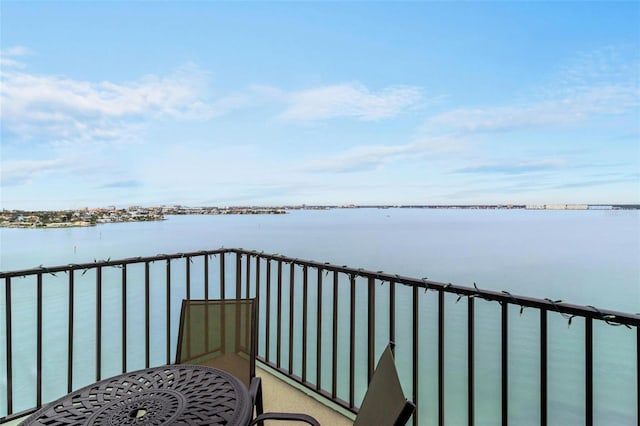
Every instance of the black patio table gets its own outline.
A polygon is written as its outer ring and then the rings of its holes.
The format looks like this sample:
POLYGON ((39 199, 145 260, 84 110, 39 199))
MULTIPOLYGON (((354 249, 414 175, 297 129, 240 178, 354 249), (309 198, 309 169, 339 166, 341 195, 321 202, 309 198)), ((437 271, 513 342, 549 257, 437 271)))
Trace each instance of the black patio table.
POLYGON ((75 391, 43 407, 20 424, 25 425, 110 425, 248 425, 252 415, 252 405, 249 393, 245 385, 231 374, 218 369, 202 366, 176 364, 130 372, 100 381, 75 391))

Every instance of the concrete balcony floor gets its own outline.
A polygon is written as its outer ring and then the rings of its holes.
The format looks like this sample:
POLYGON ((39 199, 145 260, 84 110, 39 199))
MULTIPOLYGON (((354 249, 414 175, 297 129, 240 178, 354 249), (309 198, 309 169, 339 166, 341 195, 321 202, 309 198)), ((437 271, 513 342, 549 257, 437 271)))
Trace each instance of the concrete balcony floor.
MULTIPOLYGON (((262 378, 264 412, 294 412, 307 414, 317 419, 321 425, 334 426, 352 426, 354 415, 339 407, 326 405, 322 399, 303 387, 295 384, 282 375, 265 366, 258 365, 256 369, 256 375, 262 378)), ((307 424, 300 422, 283 422, 271 421, 264 424, 269 425, 281 424, 293 426, 307 424)), ((27 417, 6 422, 2 426, 16 426, 27 417)))
MULTIPOLYGON (((286 377, 267 367, 260 366, 256 368, 256 375, 262 378, 264 412, 294 412, 308 414, 315 418, 321 425, 334 426, 352 426, 354 415, 335 405, 330 406, 325 404, 323 399, 301 386, 289 381, 286 377)), ((302 425, 307 423, 299 422, 281 422, 271 421, 264 424, 302 425)))

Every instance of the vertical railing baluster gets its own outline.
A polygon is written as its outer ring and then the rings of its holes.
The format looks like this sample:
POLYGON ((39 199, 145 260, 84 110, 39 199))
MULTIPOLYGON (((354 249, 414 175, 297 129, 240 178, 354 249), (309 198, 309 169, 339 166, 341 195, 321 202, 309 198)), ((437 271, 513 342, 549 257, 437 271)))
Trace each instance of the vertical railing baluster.
MULTIPOLYGON (((204 298, 205 300, 209 300, 209 256, 205 254, 203 257, 204 279, 204 286, 203 290, 204 298)), ((204 338, 208 340, 208 332, 207 334, 204 338)), ((209 345, 205 345, 206 348, 209 345)), ((207 311, 209 310, 205 310, 205 312, 207 311)))
POLYGON ((101 377, 101 367, 102 345, 102 267, 98 266, 96 270, 96 381, 100 381, 101 377))
POLYGON ((349 349, 349 405, 351 408, 355 407, 355 330, 355 289, 356 277, 353 272, 350 276, 350 316, 349 349))
POLYGON ((6 334, 5 338, 6 342, 6 361, 7 383, 7 414, 13 414, 13 386, 12 363, 12 313, 11 282, 11 278, 7 277, 5 280, 5 305, 6 303, 5 312, 5 330, 6 334))
MULTIPOLYGON (((203 292, 205 301, 209 301, 209 294, 208 289, 209 285, 209 266, 208 257, 205 253, 203 261, 204 275, 203 286, 204 284, 203 292)), ((204 345, 205 351, 209 351, 209 335, 208 331, 209 317, 209 309, 205 306, 204 313, 204 321, 203 325, 204 345)))
POLYGON ((509 306, 507 302, 502 302, 501 307, 501 384, 502 406, 502 426, 508 426, 508 306, 509 306))
POLYGON ((375 278, 369 276, 368 281, 368 323, 367 327, 368 341, 367 364, 367 383, 370 383, 375 367, 375 305, 376 301, 375 294, 375 278))
POLYGON ((332 347, 332 398, 335 400, 337 397, 337 357, 338 323, 338 272, 334 270, 333 275, 333 310, 332 347))
POLYGON ((235 298, 238 299, 242 298, 241 291, 241 286, 242 288, 241 281, 242 277, 241 276, 241 254, 237 252, 236 255, 236 281, 235 298))
POLYGON ((636 395, 636 416, 637 426, 640 426, 640 326, 636 326, 636 384, 637 388, 636 395))
POLYGON ((148 261, 145 264, 145 368, 149 368, 150 364, 150 269, 149 271, 150 265, 148 261))
POLYGON ((585 422, 586 426, 593 426, 593 318, 586 318, 585 331, 585 408, 585 422))
POLYGON ((266 334, 265 338, 266 348, 266 358, 268 364, 271 358, 270 355, 270 333, 271 303, 271 259, 266 257, 266 334))
POLYGON ((289 297, 289 340, 288 344, 289 348, 288 355, 288 369, 290 376, 293 371, 293 349, 294 327, 294 276, 295 272, 294 270, 295 266, 292 261, 290 264, 289 297))
POLYGON ((73 342, 74 320, 74 269, 69 270, 68 293, 68 334, 67 363, 67 393, 71 392, 73 388, 72 384, 73 378, 73 342))
POLYGON ((220 298, 224 300, 226 297, 225 286, 226 288, 225 281, 225 254, 223 251, 220 255, 220 298))
POLYGON ((122 345, 121 361, 122 363, 122 373, 125 373, 127 370, 127 266, 125 263, 122 267, 121 276, 121 288, 122 292, 121 297, 122 321, 121 327, 122 345))
POLYGON ((443 291, 439 291, 438 294, 438 422, 440 426, 444 426, 445 422, 445 404, 444 385, 445 378, 444 374, 445 362, 445 350, 444 346, 445 342, 445 295, 443 291))
MULTIPOLYGON (((417 404, 419 400, 419 338, 419 300, 418 287, 413 285, 412 300, 412 318, 413 322, 412 333, 412 344, 413 356, 412 360, 413 376, 412 384, 413 386, 413 400, 417 404)), ((413 416, 413 422, 414 426, 418 426, 418 412, 416 411, 413 416)))
POLYGON ((540 309, 540 422, 541 426, 547 426, 548 413, 547 409, 548 405, 547 404, 548 398, 547 393, 548 381, 548 350, 547 327, 547 309, 540 309))
POLYGON ((186 295, 186 299, 189 300, 191 299, 191 276, 190 272, 191 262, 191 257, 186 255, 185 260, 185 277, 186 295))
POLYGON ((165 297, 166 307, 166 363, 169 364, 172 362, 171 357, 171 291, 171 259, 166 259, 166 293, 165 297))
POLYGON ((322 289, 323 271, 319 266, 317 269, 317 319, 316 342, 316 389, 321 390, 322 362, 322 303, 323 293, 322 289))
POLYGON ((395 331, 396 315, 395 286, 395 282, 390 280, 389 285, 389 342, 395 342, 395 331))
POLYGON ((37 342, 36 379, 37 383, 36 388, 36 405, 39 409, 42 405, 42 352, 43 348, 42 343, 42 307, 43 301, 42 294, 43 278, 41 273, 37 273, 37 342))
POLYGON ((467 300, 467 357, 468 379, 467 389, 468 407, 468 426, 474 426, 475 422, 475 342, 475 326, 474 297, 469 296, 467 300))
MULTIPOLYGON (((260 319, 260 258, 256 254, 255 271, 255 288, 256 310, 256 318, 260 319)), ((256 326, 256 341, 259 341, 260 328, 256 326)), ((250 256, 248 254, 247 262, 251 261, 250 260, 250 256)))
POLYGON ((307 382, 307 341, 308 311, 307 307, 308 299, 308 269, 307 265, 303 265, 303 296, 302 307, 303 311, 302 326, 302 374, 301 376, 303 384, 307 382))
POLYGON ((250 278, 251 268, 250 263, 251 257, 247 252, 246 257, 246 268, 245 272, 246 276, 245 281, 245 298, 251 298, 250 285, 250 278))
POLYGON ((282 335, 282 260, 280 259, 277 263, 277 311, 276 344, 276 364, 279 369, 281 365, 281 357, 282 335))

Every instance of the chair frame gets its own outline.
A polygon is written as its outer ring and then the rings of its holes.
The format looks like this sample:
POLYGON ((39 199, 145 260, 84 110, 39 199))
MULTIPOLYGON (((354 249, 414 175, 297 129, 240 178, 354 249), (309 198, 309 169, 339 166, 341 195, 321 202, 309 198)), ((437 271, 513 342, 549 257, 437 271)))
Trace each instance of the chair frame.
POLYGON ((251 302, 251 317, 249 325, 252 329, 249 353, 250 359, 250 369, 249 374, 250 384, 248 388, 257 417, 263 414, 263 402, 261 378, 256 376, 255 371, 256 360, 258 340, 257 315, 257 301, 253 298, 246 298, 244 299, 183 299, 181 307, 178 341, 176 353, 175 363, 179 364, 183 349, 181 343, 184 333, 190 331, 185 329, 186 306, 191 303, 214 304, 221 304, 237 302, 251 302))

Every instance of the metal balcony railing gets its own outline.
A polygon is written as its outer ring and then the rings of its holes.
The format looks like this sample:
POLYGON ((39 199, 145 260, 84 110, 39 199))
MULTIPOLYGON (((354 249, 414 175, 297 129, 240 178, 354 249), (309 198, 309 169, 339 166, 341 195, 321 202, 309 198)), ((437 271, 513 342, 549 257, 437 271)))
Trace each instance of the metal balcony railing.
POLYGON ((549 424, 550 382, 549 364, 551 332, 556 334, 560 320, 572 328, 584 374, 577 392, 583 394, 583 424, 594 425, 595 390, 594 377, 594 322, 599 330, 622 325, 633 341, 633 349, 624 355, 633 359, 633 369, 623 372, 636 385, 629 416, 640 425, 640 316, 480 289, 353 268, 237 249, 218 250, 103 261, 0 273, 4 289, 0 298, 0 378, 0 422, 33 412, 43 404, 89 383, 123 372, 174 362, 181 299, 254 297, 258 300, 259 344, 257 359, 352 412, 357 412, 380 352, 388 341, 396 341, 398 366, 407 392, 418 405, 412 424, 447 424, 447 364, 452 354, 466 357, 463 387, 465 422, 470 425, 486 423, 478 420, 479 350, 495 344, 478 333, 489 311, 498 316, 493 327, 499 360, 495 380, 499 392, 492 404, 498 409, 497 424, 508 425, 514 413, 511 375, 521 354, 535 352, 537 376, 535 409, 540 426, 549 424), (532 351, 514 349, 512 340, 525 333, 532 351), (452 336, 462 341, 463 350, 454 351, 447 339, 452 336), (525 329, 513 323, 527 309, 525 329), (434 363, 434 375, 425 374, 427 363, 434 363), (425 344, 427 334, 433 345, 425 344))

